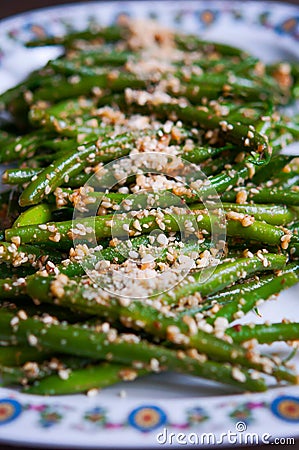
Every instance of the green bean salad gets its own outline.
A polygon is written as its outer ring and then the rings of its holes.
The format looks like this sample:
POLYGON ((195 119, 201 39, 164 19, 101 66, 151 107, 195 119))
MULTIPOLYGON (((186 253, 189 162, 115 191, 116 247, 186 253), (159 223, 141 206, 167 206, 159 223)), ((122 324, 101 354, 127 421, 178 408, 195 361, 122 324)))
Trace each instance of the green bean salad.
POLYGON ((279 62, 269 65, 243 50, 221 43, 203 41, 197 36, 181 34, 150 21, 133 21, 121 16, 117 24, 103 28, 97 27, 63 36, 46 37, 26 43, 28 47, 61 45, 63 54, 30 74, 24 81, 0 95, 0 163, 5 165, 2 181, 5 188, 0 194, 0 370, 2 386, 15 386, 30 394, 55 395, 85 392, 89 394, 116 383, 168 370, 230 385, 241 391, 263 391, 278 384, 299 384, 299 378, 292 361, 299 341, 299 324, 281 316, 276 323, 244 323, 240 320, 249 312, 259 313, 259 305, 297 283, 299 272, 299 159, 281 151, 299 137, 299 116, 286 114, 299 96, 299 63, 279 62), (269 353, 258 344, 271 344, 283 340, 289 347, 289 358, 269 353))

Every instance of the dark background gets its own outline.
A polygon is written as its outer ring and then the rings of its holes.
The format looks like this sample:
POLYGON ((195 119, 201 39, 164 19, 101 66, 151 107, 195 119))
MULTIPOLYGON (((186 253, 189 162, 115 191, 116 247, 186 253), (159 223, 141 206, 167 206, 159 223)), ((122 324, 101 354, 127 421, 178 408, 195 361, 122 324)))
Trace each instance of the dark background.
MULTIPOLYGON (((74 3, 80 2, 84 3, 85 2, 82 0, 20 0, 0 0, 0 19, 19 13, 33 9, 57 5, 61 4, 74 3)), ((299 449, 299 439, 297 439, 295 445, 291 446, 275 445, 274 450, 284 450, 287 448, 297 450, 299 449)), ((22 445, 21 447, 9 446, 5 444, 1 445, 0 441, 0 450, 25 450, 25 447, 22 445)), ((263 450, 269 449, 270 448, 266 445, 262 446, 258 446, 242 447, 242 449, 249 448, 253 450, 257 448, 263 450)), ((290 0, 283 3, 290 3, 294 4, 299 5, 299 0, 290 0)), ((238 450, 238 447, 234 446, 232 449, 238 450)), ((85 3, 89 3, 86 0, 85 3)), ((39 447, 35 447, 36 450, 39 447)), ((282 0, 279 1, 283 2, 282 0)))
MULTIPOLYGON (((32 9, 61 4, 73 3, 80 2, 84 3, 84 0, 0 0, 0 19, 11 15, 32 9)), ((299 5, 299 0, 290 0, 284 3, 290 3, 299 5)), ((86 0, 85 3, 89 3, 86 0)), ((279 1, 283 2, 282 0, 279 1)))

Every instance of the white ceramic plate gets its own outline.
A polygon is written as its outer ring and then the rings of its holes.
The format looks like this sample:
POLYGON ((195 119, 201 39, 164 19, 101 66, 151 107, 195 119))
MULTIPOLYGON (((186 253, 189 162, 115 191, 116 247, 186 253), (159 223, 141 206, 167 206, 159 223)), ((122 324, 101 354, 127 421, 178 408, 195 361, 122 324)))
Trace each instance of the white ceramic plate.
MULTIPOLYGON (((240 395, 230 388, 188 377, 169 374, 151 376, 128 385, 119 385, 107 389, 92 398, 81 395, 50 398, 25 395, 10 389, 0 389, 0 440, 12 443, 51 446, 65 446, 83 448, 117 448, 181 446, 188 442, 193 447, 196 440, 202 445, 215 442, 244 443, 248 440, 254 443, 273 442, 274 438, 284 439, 299 435, 299 386, 272 388, 266 393, 240 395), (118 394, 124 389, 127 395, 124 399, 118 394), (220 434, 232 433, 229 440, 220 434), (214 436, 204 437, 204 433, 214 433, 214 436)), ((30 12, 0 22, 0 91, 4 90, 22 79, 29 71, 43 65, 48 59, 58 55, 59 48, 25 49, 23 43, 37 35, 44 34, 64 34, 71 28, 84 29, 92 20, 104 25, 115 20, 121 12, 136 17, 154 17, 167 26, 176 27, 188 32, 197 32, 205 38, 222 41, 240 46, 267 61, 297 59, 299 55, 299 8, 278 3, 213 1, 179 2, 173 1, 163 2, 122 2, 77 4, 30 12)), ((261 308, 262 318, 258 319, 251 313, 244 320, 276 321, 284 317, 299 321, 299 310, 298 306, 299 286, 295 287, 280 296, 278 301, 270 301, 261 308)), ((284 343, 271 347, 271 351, 287 355, 284 343)))

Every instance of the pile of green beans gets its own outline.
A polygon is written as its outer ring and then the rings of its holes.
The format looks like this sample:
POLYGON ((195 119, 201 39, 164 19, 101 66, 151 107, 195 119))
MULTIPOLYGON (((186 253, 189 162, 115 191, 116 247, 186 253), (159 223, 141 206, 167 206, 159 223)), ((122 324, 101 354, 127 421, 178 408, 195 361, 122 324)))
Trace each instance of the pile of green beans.
POLYGON ((267 66, 258 59, 238 48, 168 31, 156 25, 150 27, 145 41, 135 21, 123 21, 122 24, 28 42, 28 47, 60 44, 64 47, 63 55, 30 74, 24 81, 0 95, 0 108, 10 114, 11 122, 0 127, 0 164, 13 163, 3 174, 4 192, 0 196, 0 377, 3 386, 18 386, 30 394, 55 395, 88 392, 155 372, 172 371, 230 385, 241 391, 263 391, 267 389, 266 376, 271 376, 272 384, 283 383, 298 384, 298 376, 288 362, 261 352, 259 345, 283 341, 290 345, 299 340, 299 324, 281 316, 273 323, 240 325, 239 320, 259 305, 299 282, 299 158, 280 154, 285 146, 298 140, 299 116, 286 117, 282 108, 294 104, 299 91, 297 63, 279 63, 267 66), (157 170, 143 172, 134 159, 136 155, 159 161, 157 170))

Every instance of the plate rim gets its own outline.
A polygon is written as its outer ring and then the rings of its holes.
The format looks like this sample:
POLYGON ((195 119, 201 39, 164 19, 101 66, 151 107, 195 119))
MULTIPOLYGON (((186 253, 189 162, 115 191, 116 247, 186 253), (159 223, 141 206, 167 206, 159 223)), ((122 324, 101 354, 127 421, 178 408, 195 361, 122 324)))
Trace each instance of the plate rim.
MULTIPOLYGON (((0 20, 0 25, 7 27, 16 20, 25 20, 28 15, 32 20, 36 16, 49 12, 53 13, 63 10, 75 10, 75 12, 84 6, 86 7, 87 3, 81 2, 38 8, 14 15, 0 20)), ((49 448, 68 447, 72 444, 66 442, 52 445, 43 441, 37 440, 23 441, 21 437, 9 438, 0 439, 0 443, 20 444, 21 443, 32 446, 38 446, 43 445, 49 448)), ((287 10, 299 12, 299 5, 289 4, 273 1, 264 1, 262 2, 249 0, 245 2, 249 7, 252 5, 267 6, 267 9, 272 8, 283 8, 287 10)), ((184 3, 184 7, 188 7, 188 5, 197 6, 208 4, 211 8, 211 5, 219 5, 237 3, 232 0, 225 1, 215 0, 210 1, 206 0, 189 0, 184 3)), ((202 404, 212 400, 214 401, 222 399, 228 400, 232 398, 234 399, 242 397, 244 400, 244 394, 231 394, 211 397, 197 397, 202 404)), ((94 1, 88 2, 88 5, 102 5, 102 6, 114 4, 115 6, 123 4, 129 6, 136 5, 137 1, 108 1, 100 2, 94 1)), ((290 386, 286 387, 276 387, 267 392, 268 395, 276 390, 279 390, 286 394, 296 392, 299 400, 299 386, 290 386)), ((84 448, 116 448, 114 444, 106 444, 102 447, 97 444, 87 444, 84 448)), ((19 395, 28 397, 27 394, 20 394, 13 392, 9 389, 0 388, 0 400, 2 396, 3 389, 9 395, 18 397, 19 395)), ((167 398, 162 401, 168 402, 170 401, 180 403, 191 401, 191 398, 185 398, 169 399, 167 398)), ((167 0, 161 1, 157 0, 157 2, 165 4, 178 5, 182 3, 178 0, 167 0)), ((138 403, 147 403, 150 398, 143 397, 142 399, 129 400, 138 403)), ((148 8, 151 2, 141 0, 138 4, 145 4, 148 8)), ((132 447, 132 442, 129 442, 128 445, 119 447, 120 448, 128 448, 132 447)), ((292 434, 292 436, 299 436, 299 429, 296 434, 292 434)), ((250 394, 253 396, 260 396, 264 394, 250 394)), ((153 403, 161 403, 155 399, 153 403)), ((70 396, 59 397, 67 399, 70 396)), ((3 33, 0 31, 0 38, 3 33)), ((145 448, 150 448, 147 444, 145 448)), ((40 396, 38 398, 45 398, 40 396)), ((138 445, 140 446, 140 441, 138 445)))

